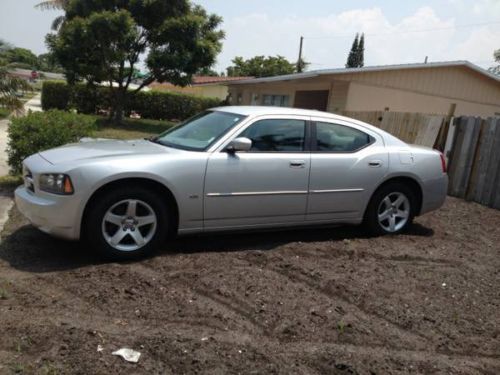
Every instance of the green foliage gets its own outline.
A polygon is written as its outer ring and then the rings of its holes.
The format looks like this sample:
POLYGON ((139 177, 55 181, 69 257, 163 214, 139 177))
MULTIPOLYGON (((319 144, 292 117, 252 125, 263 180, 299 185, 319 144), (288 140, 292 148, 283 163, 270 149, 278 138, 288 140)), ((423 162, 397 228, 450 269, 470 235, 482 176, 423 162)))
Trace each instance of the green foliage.
POLYGON ((7 49, 0 53, 0 57, 4 60, 9 64, 14 63, 25 64, 31 67, 35 67, 37 63, 37 56, 31 51, 27 49, 21 48, 11 48, 7 49))
POLYGON ((233 65, 227 68, 227 76, 233 77, 238 76, 267 77, 297 73, 297 64, 289 62, 285 57, 279 55, 275 57, 271 56, 266 57, 264 56, 257 56, 247 60, 245 60, 241 57, 237 57, 232 60, 233 65))
POLYGON ((139 92, 132 96, 128 104, 130 110, 135 111, 145 118, 156 119, 179 120, 183 120, 192 116, 208 108, 220 106, 222 102, 216 98, 207 98, 183 94, 167 92, 139 92))
POLYGON ((221 43, 224 33, 218 29, 222 19, 215 15, 210 15, 201 7, 193 4, 188 0, 165 1, 161 0, 103 0, 97 1, 74 0, 70 1, 57 1, 57 5, 65 10, 65 18, 61 25, 57 34, 49 34, 46 39, 47 44, 65 71, 70 83, 85 80, 92 85, 100 83, 115 83, 117 88, 110 100, 116 120, 120 121, 126 104, 128 87, 133 79, 140 56, 146 54, 145 63, 148 71, 147 76, 136 91, 147 85, 155 80, 161 82, 167 81, 177 85, 185 85, 190 83, 193 75, 204 68, 212 66, 221 48, 221 43))
POLYGON ((358 68, 364 66, 364 51, 365 39, 363 33, 360 38, 358 33, 356 36, 354 40, 350 51, 347 59, 346 68, 358 68))
POLYGON ((43 110, 56 109, 64 110, 68 108, 70 99, 70 95, 71 91, 69 86, 63 82, 51 81, 44 81, 42 87, 42 91, 41 104, 43 110))
POLYGON ((14 76, 9 75, 6 69, 0 66, 0 108, 11 110, 17 110, 21 109, 23 105, 22 101, 18 99, 17 93, 21 91, 30 91, 31 89, 30 85, 24 80, 14 76))
POLYGON ((57 63, 53 54, 51 53, 46 53, 38 55, 36 68, 41 71, 50 72, 61 73, 63 72, 62 67, 58 64, 57 63))
MULTIPOLYGON (((126 96, 124 109, 126 113, 137 112, 144 118, 160 120, 183 120, 208 108, 219 106, 223 103, 217 98, 207 98, 184 94, 165 92, 135 92, 128 91, 126 96)), ((44 82, 42 90, 42 108, 46 110, 54 108, 59 109, 66 109, 75 108, 79 113, 94 114, 102 110, 107 110, 111 105, 112 99, 116 91, 106 87, 96 87, 80 84, 72 86, 59 82, 44 82)))
POLYGON ((22 168, 22 161, 27 157, 35 153, 76 141, 82 137, 91 135, 96 128, 94 119, 92 117, 55 110, 44 112, 30 112, 27 116, 15 118, 13 118, 8 130, 8 163, 13 174, 17 174, 21 172, 22 168))

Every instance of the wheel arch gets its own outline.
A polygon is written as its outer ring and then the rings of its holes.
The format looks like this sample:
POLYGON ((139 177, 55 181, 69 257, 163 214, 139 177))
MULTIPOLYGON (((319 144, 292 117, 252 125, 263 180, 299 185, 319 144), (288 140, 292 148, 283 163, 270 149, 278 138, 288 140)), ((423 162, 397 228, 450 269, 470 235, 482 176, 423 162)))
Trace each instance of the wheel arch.
POLYGON ((384 181, 378 185, 371 195, 369 203, 378 190, 387 185, 393 183, 400 183, 405 185, 411 188, 414 193, 417 200, 417 206, 415 212, 415 216, 419 216, 422 208, 423 198, 423 190, 421 185, 419 181, 414 177, 405 175, 399 176, 392 176, 384 181))
POLYGON ((80 231, 80 238, 84 238, 85 225, 91 204, 110 191, 118 189, 124 185, 145 187, 154 191, 166 198, 166 204, 169 210, 170 209, 174 219, 174 225, 172 226, 170 234, 174 234, 177 233, 179 218, 179 209, 177 201, 171 190, 165 185, 155 180, 143 177, 126 177, 110 181, 101 186, 93 192, 85 204, 81 220, 80 231))

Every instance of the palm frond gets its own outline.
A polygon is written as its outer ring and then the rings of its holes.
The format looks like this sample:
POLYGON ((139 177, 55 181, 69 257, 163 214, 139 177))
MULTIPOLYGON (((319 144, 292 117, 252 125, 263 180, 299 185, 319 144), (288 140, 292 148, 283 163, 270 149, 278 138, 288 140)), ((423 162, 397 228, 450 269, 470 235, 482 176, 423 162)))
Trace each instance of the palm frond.
POLYGON ((32 91, 32 88, 29 83, 22 79, 9 74, 6 69, 0 68, 0 106, 9 109, 14 110, 18 110, 23 107, 23 103, 18 99, 17 94, 22 91, 32 91))
POLYGON ((59 10, 64 8, 68 1, 66 0, 45 0, 35 5, 35 8, 43 10, 59 10))
POLYGON ((57 31, 61 27, 65 20, 65 16, 62 15, 55 18, 51 25, 52 30, 57 31))

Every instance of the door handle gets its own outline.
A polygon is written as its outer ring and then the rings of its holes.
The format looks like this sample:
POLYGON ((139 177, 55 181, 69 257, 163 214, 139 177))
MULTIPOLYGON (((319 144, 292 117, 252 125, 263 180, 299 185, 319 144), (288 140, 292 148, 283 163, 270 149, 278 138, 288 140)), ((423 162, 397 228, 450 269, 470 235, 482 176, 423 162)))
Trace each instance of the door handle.
POLYGON ((370 161, 369 164, 370 167, 377 168, 382 166, 382 161, 378 160, 372 160, 374 161, 370 161))
POLYGON ((290 167, 293 168, 304 168, 305 166, 305 161, 303 160, 294 160, 290 161, 290 167))

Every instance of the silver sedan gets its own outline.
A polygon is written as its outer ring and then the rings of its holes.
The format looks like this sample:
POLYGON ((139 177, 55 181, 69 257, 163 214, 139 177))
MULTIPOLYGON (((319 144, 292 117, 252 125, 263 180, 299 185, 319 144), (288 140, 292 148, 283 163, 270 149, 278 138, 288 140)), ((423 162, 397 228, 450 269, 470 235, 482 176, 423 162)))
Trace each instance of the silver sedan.
POLYGON ((104 140, 88 140, 35 154, 24 160, 24 184, 15 191, 18 209, 37 227, 49 234, 71 240, 87 239, 94 248, 115 259, 128 259, 142 256, 159 247, 168 236, 203 232, 329 224, 364 224, 372 234, 400 233, 410 225, 414 217, 439 208, 445 200, 448 181, 443 155, 434 150, 409 145, 378 128, 356 120, 322 112, 273 107, 223 107, 204 112, 154 138, 134 141, 104 140))

